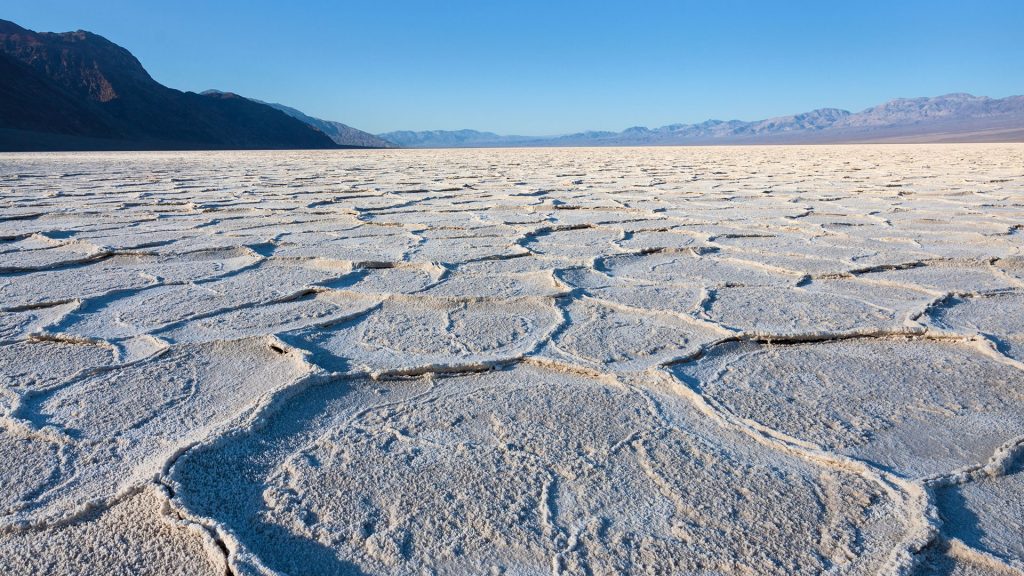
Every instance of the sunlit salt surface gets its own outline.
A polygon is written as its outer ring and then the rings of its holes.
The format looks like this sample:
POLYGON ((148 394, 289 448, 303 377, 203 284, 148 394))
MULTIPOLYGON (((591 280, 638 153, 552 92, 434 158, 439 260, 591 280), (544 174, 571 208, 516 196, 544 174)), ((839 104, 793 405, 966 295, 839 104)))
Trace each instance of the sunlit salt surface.
POLYGON ((881 146, 1 155, 0 176, 0 569, 9 574, 918 574, 1020 574, 1024 564, 1024 146, 1020 145, 881 146))

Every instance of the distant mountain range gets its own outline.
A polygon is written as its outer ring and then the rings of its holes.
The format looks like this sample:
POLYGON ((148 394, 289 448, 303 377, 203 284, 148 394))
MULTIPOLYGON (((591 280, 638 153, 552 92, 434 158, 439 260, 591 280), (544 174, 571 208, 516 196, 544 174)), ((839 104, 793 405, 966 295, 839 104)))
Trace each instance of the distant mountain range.
POLYGON ((168 149, 314 149, 384 145, 380 139, 344 125, 310 118, 292 109, 282 109, 223 92, 199 94, 171 89, 156 82, 130 52, 98 35, 83 31, 63 33, 37 33, 0 19, 0 150, 129 150, 168 149))
POLYGON ((1024 95, 997 99, 956 93, 932 98, 899 99, 855 113, 831 108, 757 121, 711 120, 697 124, 673 124, 658 128, 634 127, 618 132, 592 131, 556 136, 511 136, 471 130, 399 131, 374 135, 338 122, 319 119, 287 106, 262 102, 232 93, 213 90, 199 94, 171 89, 156 82, 129 51, 91 32, 37 33, 0 19, 0 151, 43 150, 266 149, 293 149, 414 147, 600 146, 913 142, 1024 141, 1024 95))
POLYGON ((804 113, 756 121, 710 120, 697 124, 673 124, 658 128, 634 127, 619 132, 591 131, 550 137, 508 136, 471 130, 414 132, 401 130, 378 135, 402 147, 500 147, 523 146, 604 146, 841 143, 874 142, 955 142, 1024 141, 1024 95, 997 99, 960 93, 930 98, 898 99, 855 113, 835 108, 823 108, 804 113))

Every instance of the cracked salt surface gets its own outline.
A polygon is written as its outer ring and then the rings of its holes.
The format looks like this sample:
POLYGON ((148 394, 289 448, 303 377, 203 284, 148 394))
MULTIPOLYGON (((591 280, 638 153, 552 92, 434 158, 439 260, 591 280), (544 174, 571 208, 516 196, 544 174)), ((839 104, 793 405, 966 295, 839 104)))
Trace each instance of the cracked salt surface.
POLYGON ((662 381, 651 387, 521 365, 478 374, 377 382, 357 379, 310 389, 276 410, 263 427, 225 438, 212 447, 194 450, 178 460, 171 472, 182 506, 198 516, 223 519, 244 570, 335 573, 351 568, 371 572, 485 573, 498 566, 511 572, 582 571, 609 573, 641 569, 664 573, 700 571, 814 574, 828 568, 871 572, 886 561, 901 524, 912 522, 881 487, 853 474, 818 467, 795 456, 777 454, 734 433, 719 430, 662 381), (224 508, 241 493, 245 503, 224 508))
POLYGON ((1017 145, 810 147, 0 155, 0 514, 0 569, 9 574, 539 574, 1024 574, 1024 263, 1024 147, 1017 145))

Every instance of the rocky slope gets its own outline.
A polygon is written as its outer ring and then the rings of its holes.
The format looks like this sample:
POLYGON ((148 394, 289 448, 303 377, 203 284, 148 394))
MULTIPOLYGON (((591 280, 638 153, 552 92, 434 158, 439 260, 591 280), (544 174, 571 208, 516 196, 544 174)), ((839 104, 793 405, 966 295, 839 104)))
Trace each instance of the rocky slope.
POLYGON ((277 103, 259 102, 281 111, 288 115, 301 121, 319 130, 328 136, 339 146, 353 147, 392 148, 396 146, 383 138, 339 122, 312 117, 294 108, 277 103))

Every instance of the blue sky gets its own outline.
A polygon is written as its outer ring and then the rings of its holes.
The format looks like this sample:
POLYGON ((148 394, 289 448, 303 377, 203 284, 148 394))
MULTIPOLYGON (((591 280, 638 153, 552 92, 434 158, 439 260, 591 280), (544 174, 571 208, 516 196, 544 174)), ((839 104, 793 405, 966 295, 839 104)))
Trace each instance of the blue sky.
POLYGON ((310 114, 372 131, 470 128, 533 135, 734 118, 749 120, 831 106, 858 110, 891 98, 964 92, 997 97, 1024 93, 1024 1, 761 1, 504 1, 295 1, 287 4, 264 1, 6 0, 0 17, 38 31, 91 30, 131 50, 157 80, 174 88, 197 91, 216 88, 297 107, 310 114))

